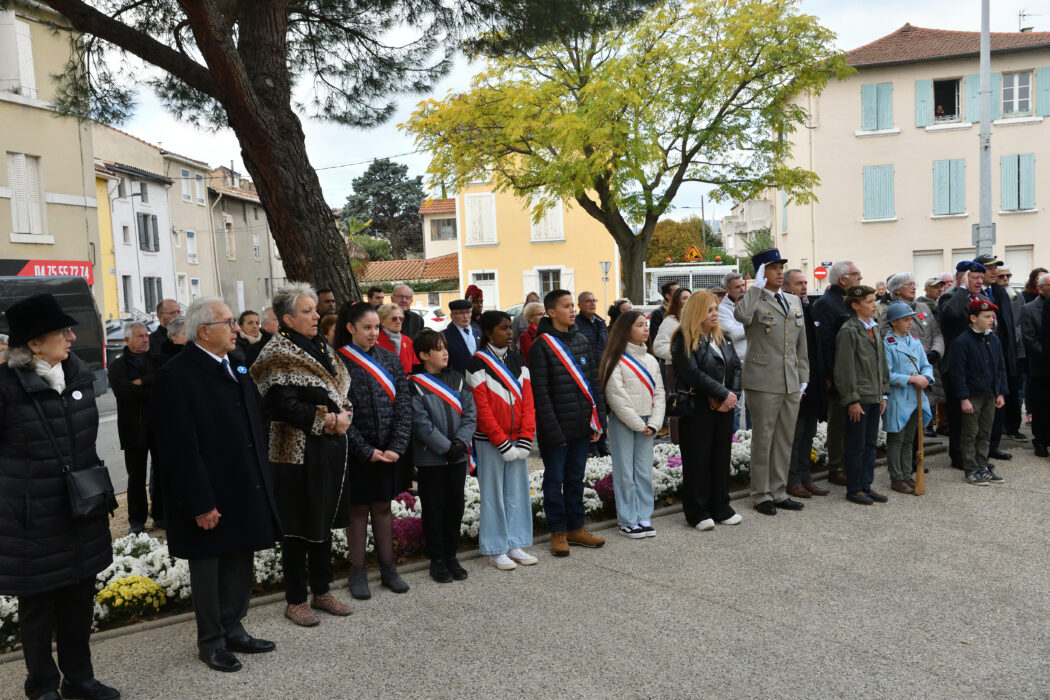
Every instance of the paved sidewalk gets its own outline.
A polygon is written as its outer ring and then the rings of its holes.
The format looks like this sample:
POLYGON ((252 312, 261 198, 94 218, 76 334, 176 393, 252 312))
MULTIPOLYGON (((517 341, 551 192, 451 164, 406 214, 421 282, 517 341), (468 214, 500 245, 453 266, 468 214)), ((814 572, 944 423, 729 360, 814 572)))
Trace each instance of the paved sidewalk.
MULTIPOLYGON (((401 597, 375 588, 373 600, 353 603, 350 618, 325 618, 317 629, 297 629, 283 618, 281 603, 253 608, 246 622, 252 634, 277 641, 276 653, 242 657, 246 668, 236 674, 213 673, 196 659, 192 621, 94 642, 95 672, 130 698, 513 697, 1047 697, 1050 679, 1050 461, 1016 449, 1013 462, 999 464, 1006 486, 967 486, 941 455, 931 458, 927 497, 890 493, 885 469, 877 470, 877 484, 890 494, 890 504, 864 507, 846 503, 838 486, 829 497, 807 501, 806 511, 763 517, 738 500, 744 523, 703 533, 687 528, 680 513, 655 520, 659 537, 635 542, 606 529, 607 545, 601 550, 574 550, 567 560, 556 560, 538 545, 539 565, 501 573, 479 558, 466 563, 471 578, 463 583, 435 584, 422 571, 406 576, 413 590, 401 597)), ((20 698, 24 669, 21 662, 0 664, 0 697, 20 698)))

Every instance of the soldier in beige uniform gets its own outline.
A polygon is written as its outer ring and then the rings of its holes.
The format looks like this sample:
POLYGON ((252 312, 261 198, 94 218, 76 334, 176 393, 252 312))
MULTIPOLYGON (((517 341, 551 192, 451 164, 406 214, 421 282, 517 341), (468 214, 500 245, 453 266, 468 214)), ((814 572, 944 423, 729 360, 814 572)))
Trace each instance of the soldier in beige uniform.
POLYGON ((803 309, 799 298, 782 290, 785 262, 777 249, 769 249, 752 256, 752 264, 757 270, 755 282, 735 306, 734 315, 746 328, 747 349, 742 376, 742 387, 747 393, 753 427, 751 446, 751 495, 755 509, 764 514, 775 515, 778 507, 790 510, 802 510, 803 503, 787 498, 786 488, 796 421, 801 397, 805 390, 809 371, 803 309))

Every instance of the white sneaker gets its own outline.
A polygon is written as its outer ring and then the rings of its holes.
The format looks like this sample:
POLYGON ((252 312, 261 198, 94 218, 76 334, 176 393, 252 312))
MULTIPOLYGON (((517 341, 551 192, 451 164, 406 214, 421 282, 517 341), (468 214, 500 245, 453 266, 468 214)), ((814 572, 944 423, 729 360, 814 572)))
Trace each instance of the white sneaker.
POLYGON ((736 525, 742 522, 742 516, 738 513, 734 513, 730 518, 723 520, 719 521, 719 524, 726 525, 736 525))
POLYGON ((517 564, 513 561, 505 554, 501 554, 494 557, 490 557, 489 561, 500 570, 513 570, 517 568, 517 564))
POLYGON ((709 518, 703 520, 695 526, 697 530, 704 531, 713 530, 715 527, 715 523, 713 519, 709 518))
POLYGON ((507 557, 516 563, 525 566, 530 566, 535 564, 539 561, 537 558, 529 554, 520 548, 514 548, 507 553, 507 557))

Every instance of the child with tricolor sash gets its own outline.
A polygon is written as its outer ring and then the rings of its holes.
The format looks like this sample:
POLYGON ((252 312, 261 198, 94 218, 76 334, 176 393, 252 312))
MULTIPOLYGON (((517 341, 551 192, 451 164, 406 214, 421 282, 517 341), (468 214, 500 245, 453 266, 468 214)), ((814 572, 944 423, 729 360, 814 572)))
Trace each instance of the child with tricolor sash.
POLYGON ((601 384, 609 410, 608 429, 612 460, 614 493, 618 524, 623 535, 635 539, 656 536, 650 521, 654 506, 652 477, 654 438, 662 423, 665 409, 665 395, 657 359, 647 352, 648 326, 645 316, 638 311, 630 310, 620 315, 613 324, 599 370, 601 384))
POLYGON ((443 334, 430 329, 422 329, 414 340, 414 349, 423 369, 409 377, 412 393, 413 453, 418 472, 417 482, 422 505, 422 522, 432 579, 441 583, 467 579, 467 573, 456 558, 464 509, 464 488, 468 461, 473 457, 471 447, 477 416, 471 390, 463 375, 448 366, 448 351, 443 334))
POLYGON ((533 520, 527 459, 530 453, 535 432, 535 419, 529 371, 518 354, 510 348, 513 337, 511 318, 505 312, 492 310, 481 313, 482 346, 470 359, 467 366, 467 380, 473 392, 477 413, 475 440, 481 512, 479 540, 480 550, 500 570, 513 570, 519 565, 534 565, 538 560, 523 549, 532 545, 533 520))
POLYGON ((543 300, 547 315, 537 327, 537 336, 529 351, 529 368, 536 414, 537 434, 544 465, 543 485, 544 509, 551 532, 551 551, 557 557, 569 556, 569 545, 601 548, 605 540, 588 532, 584 524, 583 483, 589 444, 598 440, 604 429, 601 421, 605 414, 605 405, 598 379, 598 363, 591 361, 590 342, 576 329, 573 296, 568 290, 558 289, 548 293, 543 300))

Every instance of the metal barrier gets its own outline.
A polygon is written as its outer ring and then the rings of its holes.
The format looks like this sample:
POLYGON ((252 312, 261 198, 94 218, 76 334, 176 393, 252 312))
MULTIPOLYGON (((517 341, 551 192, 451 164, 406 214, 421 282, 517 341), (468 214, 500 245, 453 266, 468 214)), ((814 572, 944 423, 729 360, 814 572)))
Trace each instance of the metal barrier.
POLYGON ((728 273, 740 271, 738 265, 734 264, 698 263, 700 264, 673 264, 662 267, 644 267, 645 295, 643 303, 652 304, 657 304, 661 303, 660 287, 667 282, 675 282, 680 286, 684 286, 694 291, 720 285, 724 276, 728 273))

